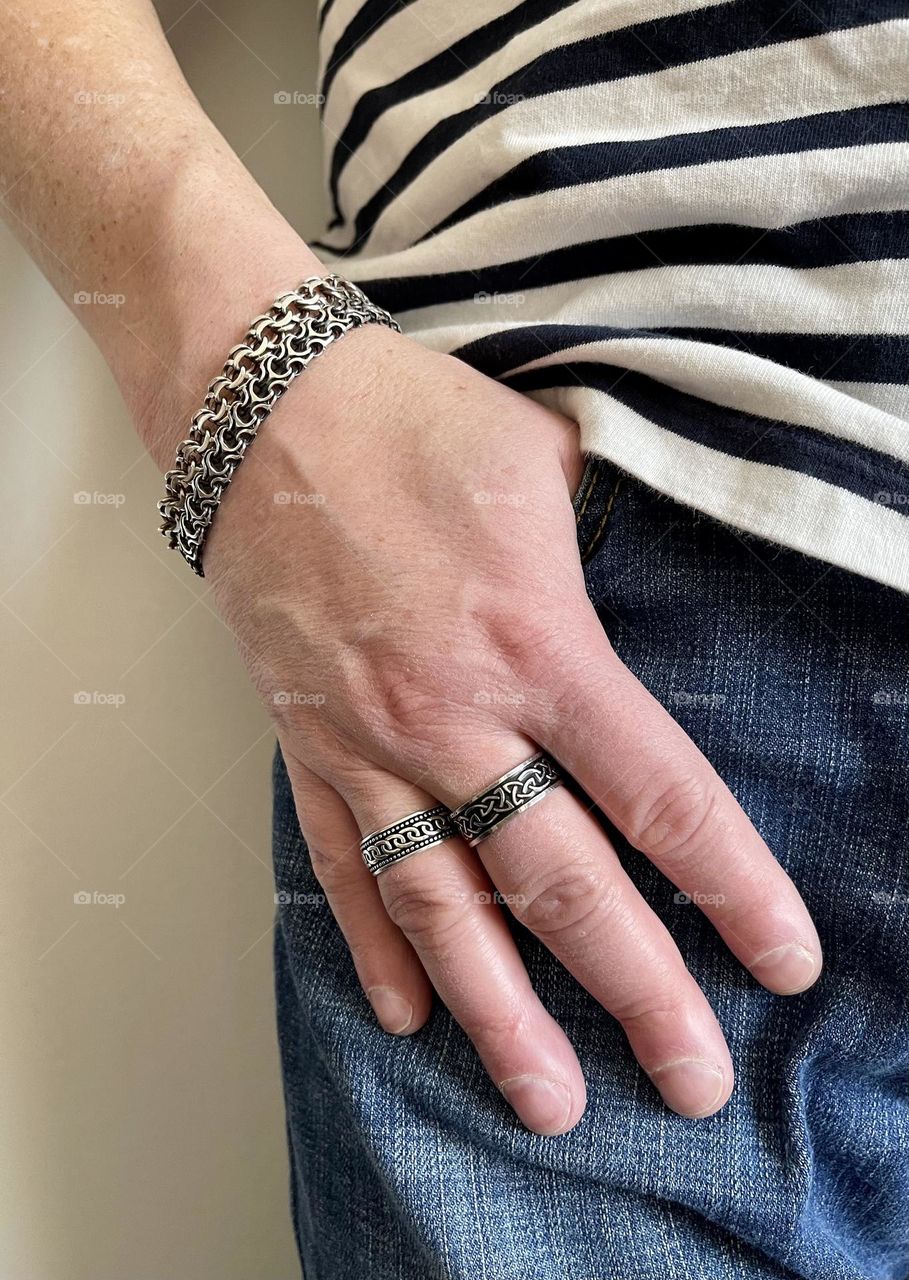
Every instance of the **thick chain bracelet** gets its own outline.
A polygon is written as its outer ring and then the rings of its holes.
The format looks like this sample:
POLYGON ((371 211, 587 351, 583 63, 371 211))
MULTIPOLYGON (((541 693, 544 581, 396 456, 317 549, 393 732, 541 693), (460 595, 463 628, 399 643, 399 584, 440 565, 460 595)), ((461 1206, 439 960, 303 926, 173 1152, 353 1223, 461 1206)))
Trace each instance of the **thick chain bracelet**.
POLYGON ((261 425, 290 384, 330 343, 352 329, 373 322, 400 332, 397 322, 384 310, 371 302, 356 285, 335 275, 307 278, 297 289, 278 298, 268 312, 254 320, 243 343, 232 348, 221 374, 209 385, 203 407, 192 420, 188 436, 178 447, 175 464, 165 477, 166 495, 157 505, 162 518, 160 531, 200 577, 204 541, 226 487, 261 425))

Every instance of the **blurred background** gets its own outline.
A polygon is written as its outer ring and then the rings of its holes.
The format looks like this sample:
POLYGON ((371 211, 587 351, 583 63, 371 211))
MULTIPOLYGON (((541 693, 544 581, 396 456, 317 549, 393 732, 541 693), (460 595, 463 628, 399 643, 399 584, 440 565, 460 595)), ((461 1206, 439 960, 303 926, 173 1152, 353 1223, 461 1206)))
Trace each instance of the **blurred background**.
MULTIPOLYGON (((202 582, 189 573, 156 532, 160 479, 133 432, 115 386, 98 352, 7 231, 0 227, 0 411, 4 552, 0 574, 3 739, 0 757, 0 902, 0 1276, 7 1280, 277 1280, 299 1276, 288 1211, 287 1166, 271 987, 270 766, 274 737, 202 582)), ((323 221, 318 112, 305 98, 316 90, 315 1, 164 0, 157 6, 168 37, 201 103, 272 199, 304 236, 314 236, 323 221)))

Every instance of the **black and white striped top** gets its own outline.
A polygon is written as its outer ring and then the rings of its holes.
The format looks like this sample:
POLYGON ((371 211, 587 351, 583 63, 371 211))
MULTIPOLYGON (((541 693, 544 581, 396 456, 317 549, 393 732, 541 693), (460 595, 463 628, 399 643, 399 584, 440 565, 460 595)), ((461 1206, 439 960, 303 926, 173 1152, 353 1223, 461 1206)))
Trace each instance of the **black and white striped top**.
POLYGON ((327 176, 334 215, 318 249, 399 318, 407 333, 566 413, 580 422, 583 445, 670 496, 734 526, 909 592, 909 0, 326 0, 321 12, 321 80, 327 176))

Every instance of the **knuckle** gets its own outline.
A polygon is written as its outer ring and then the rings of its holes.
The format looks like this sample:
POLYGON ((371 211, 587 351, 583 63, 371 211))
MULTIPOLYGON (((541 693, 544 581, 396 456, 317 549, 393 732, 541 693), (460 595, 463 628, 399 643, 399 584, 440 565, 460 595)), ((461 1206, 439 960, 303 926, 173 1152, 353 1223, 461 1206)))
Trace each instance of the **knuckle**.
POLYGON ((476 1045, 494 1045, 499 1053, 526 1043, 531 1031, 531 1026, 527 1009, 514 1005, 502 1004, 472 1015, 460 1016, 466 1033, 476 1045))
POLYGON ((350 852, 323 842, 317 842, 307 839, 307 846, 314 876, 322 889, 330 896, 337 893, 350 883, 353 875, 358 869, 352 863, 350 852))
POLYGON ((459 715, 458 699, 460 683, 454 670, 450 671, 447 680, 438 668, 436 658, 424 659, 415 665, 412 658, 401 655, 386 655, 372 666, 367 684, 357 703, 357 714, 369 738, 383 747, 405 745, 415 748, 436 746, 444 740, 459 715))
POLYGON ((417 675, 401 664, 395 664, 382 672, 379 701, 385 720, 399 732, 410 734, 417 730, 426 730, 437 724, 447 702, 446 696, 431 672, 423 670, 417 675))
POLYGON ((684 775, 673 779, 658 789, 656 801, 642 807, 631 821, 631 842, 658 858, 670 860, 675 864, 681 864, 693 853, 708 846, 721 828, 719 802, 716 790, 708 781, 695 775, 684 775))
POLYGON ((643 1026, 648 1031, 655 1030, 670 1033, 678 1027, 679 1020, 684 1011, 684 998, 680 992, 676 997, 662 990, 646 995, 638 995, 611 1006, 610 1011, 630 1034, 643 1026))
POLYGON ((418 945, 423 944, 437 949, 460 936, 465 929, 469 907, 469 893, 463 888, 442 880, 431 883, 411 883, 407 880, 387 879, 393 876, 392 870, 379 879, 387 913, 395 925, 418 945))
POLYGON ((553 662, 564 652, 567 631, 564 608, 556 612, 535 609, 532 613, 528 611, 526 599, 508 608, 499 607, 485 623, 493 650, 505 660, 507 667, 535 684, 550 678, 553 662))
POLYGON ((603 869, 592 863, 577 862, 560 868, 551 880, 527 893, 524 901, 512 909, 522 924, 543 940, 565 944, 585 938, 616 908, 616 889, 604 874, 603 869))

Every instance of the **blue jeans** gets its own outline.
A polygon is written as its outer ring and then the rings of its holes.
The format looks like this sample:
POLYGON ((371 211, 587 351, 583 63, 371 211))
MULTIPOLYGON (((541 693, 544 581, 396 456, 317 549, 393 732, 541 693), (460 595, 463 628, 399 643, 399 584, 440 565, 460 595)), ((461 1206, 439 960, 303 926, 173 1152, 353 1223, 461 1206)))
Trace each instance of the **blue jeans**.
POLYGON ((640 891, 667 923, 725 1030, 739 1075, 733 1098, 716 1117, 688 1121, 666 1110, 637 1066, 617 1025, 524 929, 514 930, 534 985, 577 1049, 588 1083, 589 1109, 568 1135, 543 1139, 522 1129, 482 1070, 469 1042, 442 1006, 413 1038, 392 1038, 380 1030, 358 986, 346 947, 312 875, 282 761, 276 758, 274 851, 280 906, 275 937, 278 1014, 291 1154, 293 1213, 306 1280, 430 1280, 734 1280, 906 1280, 909 1271, 909 634, 907 600, 888 589, 732 531, 660 497, 605 463, 593 463, 575 502, 588 591, 618 656, 674 715, 721 774, 807 900, 825 948, 826 970, 816 988, 797 998, 774 997, 759 986, 726 950, 696 905, 684 901, 650 864, 611 833, 640 891))

